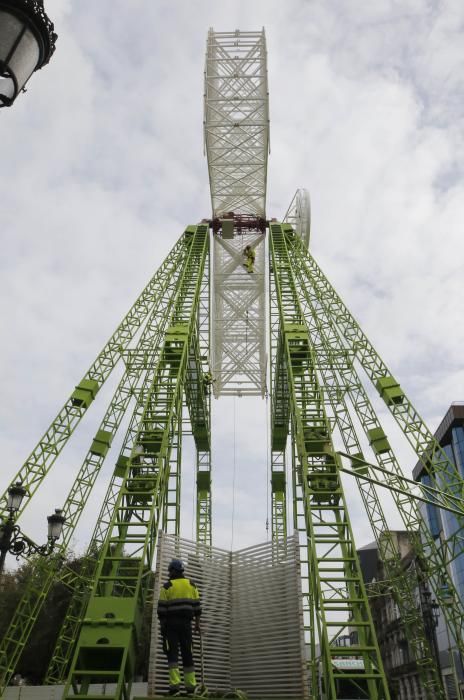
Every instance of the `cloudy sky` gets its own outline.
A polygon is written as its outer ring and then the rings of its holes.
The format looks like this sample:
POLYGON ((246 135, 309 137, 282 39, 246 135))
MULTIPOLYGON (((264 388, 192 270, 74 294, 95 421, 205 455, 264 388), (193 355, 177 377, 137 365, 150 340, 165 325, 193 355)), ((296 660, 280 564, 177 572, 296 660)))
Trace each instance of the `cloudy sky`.
MULTIPOLYGON (((283 216, 297 186, 310 189, 312 202, 312 252, 431 428, 435 429, 451 401, 464 400, 462 289, 464 250, 461 231, 464 219, 464 49, 464 7, 461 0, 286 0, 183 1, 177 0, 46 0, 46 7, 60 37, 50 65, 35 75, 12 109, 1 111, 4 154, 0 166, 3 217, 0 264, 1 372, 0 435, 2 457, 1 482, 6 486, 183 229, 210 213, 207 167, 202 151, 202 109, 204 52, 208 28, 255 30, 265 26, 268 46, 272 153, 269 162, 268 216, 283 216)), ((214 403, 215 445, 222 445, 215 458, 215 544, 227 547, 231 544, 232 457, 235 445, 236 474, 234 548, 266 540, 265 402, 238 399, 214 403), (236 415, 235 441, 232 416, 236 415)), ((40 540, 45 515, 62 503, 114 387, 108 387, 99 397, 37 499, 24 515, 24 528, 40 540)), ((73 544, 77 552, 85 546, 114 461, 111 455, 73 544)), ((193 464, 185 464, 184 536, 190 537, 193 464)), ((355 497, 351 506, 360 546, 371 539, 355 497)), ((402 445, 397 446, 408 472, 415 462, 402 445)))

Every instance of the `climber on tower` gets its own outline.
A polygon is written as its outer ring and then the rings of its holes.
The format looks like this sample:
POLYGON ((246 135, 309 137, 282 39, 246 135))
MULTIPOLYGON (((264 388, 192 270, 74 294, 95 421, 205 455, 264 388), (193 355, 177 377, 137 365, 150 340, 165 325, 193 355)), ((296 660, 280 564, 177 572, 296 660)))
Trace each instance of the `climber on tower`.
POLYGON ((245 258, 244 266, 249 274, 254 272, 254 267, 255 259, 256 255, 254 250, 249 244, 244 248, 243 254, 245 258))
POLYGON ((184 569, 183 562, 178 559, 173 559, 168 566, 169 579, 161 588, 157 610, 163 642, 163 648, 167 656, 169 671, 169 695, 176 696, 181 696, 181 678, 178 663, 179 646, 181 652, 184 676, 184 684, 187 695, 193 695, 197 686, 196 681, 192 651, 192 620, 195 620, 195 632, 200 633, 200 627, 201 605, 198 590, 193 582, 184 576, 184 569))

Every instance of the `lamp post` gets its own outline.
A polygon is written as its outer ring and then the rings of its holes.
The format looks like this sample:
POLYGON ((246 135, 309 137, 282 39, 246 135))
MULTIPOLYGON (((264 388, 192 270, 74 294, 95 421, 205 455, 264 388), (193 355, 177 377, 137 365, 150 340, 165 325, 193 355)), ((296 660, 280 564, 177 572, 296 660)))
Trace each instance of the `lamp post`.
POLYGON ((48 532, 47 543, 43 545, 37 545, 22 533, 18 525, 15 524, 15 515, 19 509, 23 498, 27 493, 19 481, 8 489, 8 494, 7 507, 9 512, 9 516, 7 521, 0 525, 0 574, 3 570, 6 557, 8 552, 19 558, 22 554, 38 554, 42 556, 47 556, 51 554, 54 548, 56 542, 60 537, 65 519, 61 510, 56 509, 54 513, 47 517, 48 525, 48 532))
MULTIPOLYGON (((462 700, 463 696, 463 687, 460 680, 457 668, 455 654, 456 642, 452 643, 449 628, 445 620, 445 625, 448 647, 448 656, 451 663, 452 673, 456 691, 456 696, 457 700, 462 700)), ((453 602, 454 596, 445 585, 442 589, 442 601, 444 605, 451 605, 453 602)), ((458 653, 461 667, 462 669, 462 658, 458 648, 458 653)))
POLYGON ((424 582, 420 582, 420 599, 422 611, 426 632, 432 647, 437 666, 441 674, 440 654, 437 641, 436 630, 438 626, 439 614, 439 606, 436 600, 432 599, 432 594, 424 582))
POLYGON ((56 35, 53 24, 45 13, 43 0, 0 0, 0 107, 11 106, 19 93, 24 89, 27 82, 34 71, 38 70, 48 63, 55 49, 56 35))

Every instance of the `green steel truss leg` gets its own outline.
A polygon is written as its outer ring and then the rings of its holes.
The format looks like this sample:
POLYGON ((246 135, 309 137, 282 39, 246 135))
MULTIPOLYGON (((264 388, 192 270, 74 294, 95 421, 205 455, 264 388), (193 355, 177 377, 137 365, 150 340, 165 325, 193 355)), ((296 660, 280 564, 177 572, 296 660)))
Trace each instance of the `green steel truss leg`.
MULTIPOLYGON (((197 541, 201 543, 211 545, 211 502, 210 495, 211 473, 210 400, 210 384, 205 383, 204 378, 207 373, 203 371, 197 330, 192 336, 187 367, 187 372, 185 386, 185 399, 188 409, 191 432, 195 442, 196 454, 197 510, 196 518, 197 524, 197 541)), ((180 444, 178 445, 177 470, 171 470, 170 474, 165 511, 163 517, 163 530, 174 534, 179 535, 180 518, 180 444)), ((180 417, 178 430, 180 435, 182 428, 182 420, 180 417)))
MULTIPOLYGON (((420 460, 426 468, 432 479, 436 481, 438 488, 464 500, 464 480, 448 457, 411 403, 358 324, 310 254, 299 242, 295 240, 295 248, 306 266, 308 278, 318 291, 325 307, 335 318, 339 330, 347 342, 351 351, 359 362, 374 385, 420 460)), ((462 524, 464 528, 464 518, 462 524)))
POLYGON ((302 471, 299 467, 299 459, 296 442, 294 421, 292 417, 291 426, 292 489, 293 497, 293 514, 294 530, 299 534, 299 553, 303 619, 304 639, 310 674, 309 676, 310 696, 313 700, 319 700, 319 671, 318 660, 320 656, 316 631, 316 610, 317 592, 312 584, 311 571, 312 562, 309 555, 311 548, 308 539, 306 519, 305 495, 301 479, 302 471))
MULTIPOLYGON (((98 562, 98 557, 105 543, 112 517, 127 469, 130 455, 135 443, 136 432, 135 421, 137 415, 133 413, 121 450, 114 473, 112 477, 97 520, 96 526, 89 544, 80 577, 74 576, 72 571, 65 566, 60 573, 60 581, 70 586, 73 591, 73 595, 52 656, 45 682, 49 684, 57 684, 62 682, 66 675, 88 601, 90 589, 98 562)), ((141 389, 135 396, 138 403, 143 406, 154 378, 154 368, 151 368, 145 375, 141 389)), ((163 323, 163 335, 159 336, 150 355, 154 362, 159 355, 168 321, 169 313, 163 323)))
MULTIPOLYGON (((89 406, 121 357, 121 353, 138 332, 153 306, 153 300, 163 296, 167 280, 174 274, 184 255, 184 243, 180 240, 150 281, 90 368, 53 421, 11 483, 21 482, 27 493, 23 501, 22 512, 54 463, 89 406)), ((6 520, 9 514, 7 508, 7 489, 0 499, 0 519, 6 520)))
POLYGON ((167 533, 179 536, 180 532, 180 513, 181 491, 182 444, 182 414, 178 418, 178 422, 170 449, 170 464, 164 505, 162 515, 161 529, 167 533))
MULTIPOLYGON (((134 413, 125 437, 116 468, 107 491, 91 540, 89 544, 80 577, 74 577, 72 581, 73 591, 73 596, 58 638, 47 673, 46 683, 53 684, 61 683, 66 676, 88 602, 90 590, 98 563, 98 557, 104 545, 109 529, 114 511, 128 467, 130 454, 135 445, 136 429, 135 425, 137 414, 134 413)), ((154 372, 146 372, 142 389, 137 397, 137 403, 143 407, 154 377, 154 372)), ((70 570, 65 566, 60 573, 60 580, 66 582, 69 578, 70 570)))
MULTIPOLYGON (((456 498, 454 508, 442 502, 441 496, 441 492, 423 483, 421 490, 417 490, 418 482, 403 475, 396 475, 401 486, 397 491, 403 495, 408 491, 410 498, 436 507, 461 516, 464 516, 464 503, 456 498)), ((354 455, 347 454, 342 450, 337 451, 340 456, 348 458, 351 464, 351 468, 342 465, 341 469, 352 477, 355 473, 363 479, 371 480, 375 484, 384 488, 394 490, 396 487, 380 480, 390 476, 388 471, 379 465, 367 461, 364 456, 361 458, 354 455), (364 471, 366 466, 373 473, 368 477, 368 471, 364 471)))
MULTIPOLYGON (((270 312, 271 378, 271 405, 270 409, 271 435, 271 492, 272 538, 279 552, 280 546, 285 546, 287 535, 286 465, 286 451, 287 441, 290 425, 290 407, 287 368, 285 364, 285 356, 283 352, 280 329, 279 308, 274 293, 271 297, 270 312)), ((274 283, 270 265, 270 289, 274 283)))
MULTIPOLYGON (((342 693, 339 685, 343 682, 361 697, 377 700, 390 697, 358 559, 331 437, 331 426, 326 414, 321 390, 317 379, 314 354, 298 298, 282 225, 270 223, 271 251, 277 301, 279 306, 283 347, 286 360, 294 440, 296 445, 298 480, 302 487, 304 513, 308 542, 308 558, 311 593, 317 630, 313 628, 310 632, 320 645, 320 663, 325 695, 330 700, 335 700, 342 693), (342 672, 336 665, 347 659, 361 658, 364 668, 342 672), (350 632, 356 638, 353 646, 343 647, 337 645, 338 637, 350 632)), ((313 668, 317 661, 314 657, 311 661, 313 668)))
MULTIPOLYGON (((323 275, 317 267, 318 275, 313 274, 315 264, 308 265, 308 254, 299 244, 298 238, 288 231, 287 239, 291 241, 292 263, 299 283, 298 290, 303 297, 310 295, 315 313, 322 323, 330 346, 337 348, 337 365, 344 389, 348 395, 366 435, 373 448, 377 462, 384 470, 386 484, 392 487, 391 493, 411 540, 415 552, 445 619, 462 653, 464 653, 464 608, 448 570, 450 564, 462 549, 462 541, 458 533, 437 545, 424 521, 418 506, 408 490, 403 489, 402 472, 352 362, 355 353, 351 344, 348 348, 342 343, 343 331, 338 332, 340 316, 339 304, 332 305, 334 292, 327 280, 322 284, 323 275), (372 435, 381 435, 382 439, 376 442, 372 440, 372 435)), ((456 493, 448 493, 441 491, 441 498, 444 505, 452 509, 456 502, 456 493)), ((430 481, 434 488, 440 489, 440 481, 431 475, 430 481)), ((410 442, 410 431, 403 425, 403 431, 410 442)), ((428 430, 421 422, 419 427, 423 434, 428 430)), ((448 463, 447 471, 451 467, 455 471, 455 466, 448 463)), ((378 356, 377 363, 385 367, 378 356)), ((343 319, 350 315, 346 310, 343 319)), ((423 489, 425 499, 428 491, 423 489)), ((403 400, 408 403, 403 394, 403 400)))
POLYGON ((94 584, 79 636, 66 687, 63 697, 88 696, 90 683, 98 682, 115 682, 116 688, 113 698, 129 698, 143 608, 147 596, 158 528, 161 521, 169 473, 171 447, 182 411, 182 401, 188 369, 189 351, 193 336, 199 296, 200 285, 208 249, 208 229, 205 224, 189 228, 191 237, 188 261, 180 282, 174 310, 151 387, 143 407, 135 406, 137 430, 126 473, 111 520, 109 531, 100 556, 94 584))
MULTIPOLYGON (((433 650, 425 628, 422 614, 417 607, 415 591, 417 584, 402 567, 399 553, 391 533, 374 484, 357 477, 355 468, 353 471, 373 533, 375 537, 386 576, 392 581, 392 590, 412 653, 418 668, 426 699, 445 698, 441 676, 434 659, 433 650)), ((329 399, 330 407, 347 453, 355 457, 361 457, 362 451, 345 398, 347 391, 346 387, 353 385, 352 369, 338 335, 334 333, 329 319, 323 314, 318 313, 312 301, 312 290, 308 284, 299 286, 299 298, 308 328, 312 345, 317 357, 317 368, 324 394, 329 399)), ((290 252, 292 248, 291 237, 287 233, 287 245, 290 252)))
MULTIPOLYGON (((113 475, 92 537, 84 561, 81 576, 72 578, 72 586, 73 594, 50 661, 45 680, 45 684, 50 685, 63 683, 66 676, 88 602, 94 575, 98 562, 97 557, 103 546, 125 473, 125 470, 122 476, 121 473, 113 475)), ((70 570, 66 566, 60 573, 60 581, 69 580, 70 570)))
POLYGON ((272 500, 271 505, 272 510, 271 514, 272 522, 272 538, 276 545, 278 553, 281 545, 285 548, 285 544, 287 539, 287 509, 286 486, 286 459, 285 450, 280 451, 271 451, 271 496, 272 500))
POLYGON ((203 388, 202 407, 198 414, 203 417, 197 424, 201 427, 203 419, 207 434, 205 437, 203 427, 197 430, 196 447, 196 531, 197 543, 208 548, 212 547, 212 514, 211 491, 211 398, 214 378, 211 376, 209 363, 210 353, 210 264, 206 264, 201 287, 197 322, 198 326, 198 338, 201 367, 203 388))
MULTIPOLYGON (((115 471, 101 510, 96 527, 89 545, 83 575, 80 580, 74 582, 76 588, 57 642, 47 674, 47 683, 61 683, 66 674, 88 600, 88 587, 85 580, 93 578, 98 561, 96 557, 103 547, 128 463, 130 454, 134 446, 137 433, 136 413, 134 413, 125 437, 118 462, 119 467, 115 471)), ((163 529, 168 529, 176 534, 179 526, 180 471, 182 422, 180 420, 171 452, 171 464, 165 506, 163 510, 163 529), (169 515, 167 508, 169 502, 169 515)), ((153 368, 160 351, 162 335, 158 335, 153 349, 149 355, 151 370, 146 372, 143 385, 137 396, 138 404, 143 405, 153 380, 153 368)), ((169 309, 165 312, 163 322, 163 334, 167 326, 174 297, 172 297, 169 309)), ((133 356, 146 356, 145 349, 137 348, 133 356)), ((187 238, 186 250, 189 250, 190 229, 186 233, 187 238)), ((172 282, 177 289, 177 276, 172 282)))
POLYGON ((208 548, 212 546, 211 496, 211 452, 197 450, 196 481, 197 490, 196 509, 196 531, 197 543, 208 548))
POLYGON ((4 638, 0 644, 0 691, 7 685, 39 614, 45 599, 61 567, 62 558, 71 540, 80 517, 103 465, 107 452, 133 397, 140 391, 140 384, 147 363, 142 359, 147 353, 153 354, 159 346, 167 321, 167 314, 173 303, 177 282, 186 260, 186 248, 177 243, 169 266, 164 265, 165 275, 158 277, 160 295, 154 297, 149 318, 140 338, 136 351, 127 363, 126 372, 121 379, 63 507, 63 512, 66 518, 63 528, 59 551, 52 560, 39 560, 35 562, 36 570, 19 604, 4 638))

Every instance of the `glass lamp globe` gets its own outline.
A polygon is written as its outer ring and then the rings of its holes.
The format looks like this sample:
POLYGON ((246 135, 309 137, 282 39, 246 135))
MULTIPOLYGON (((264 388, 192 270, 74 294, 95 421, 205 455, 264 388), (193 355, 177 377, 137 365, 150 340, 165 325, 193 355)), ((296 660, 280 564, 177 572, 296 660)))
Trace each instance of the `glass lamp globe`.
POLYGON ((23 89, 33 72, 41 68, 48 63, 55 49, 55 44, 57 37, 53 30, 54 26, 45 13, 42 0, 0 0, 0 106, 11 106, 19 93, 23 89))
POLYGON ((62 514, 62 510, 56 509, 54 514, 47 517, 48 525, 48 539, 54 541, 58 539, 61 535, 62 530, 65 518, 62 514))
POLYGON ((13 511, 18 511, 21 505, 23 498, 26 493, 26 489, 22 486, 21 482, 18 482, 12 486, 8 489, 7 506, 8 510, 13 511))

